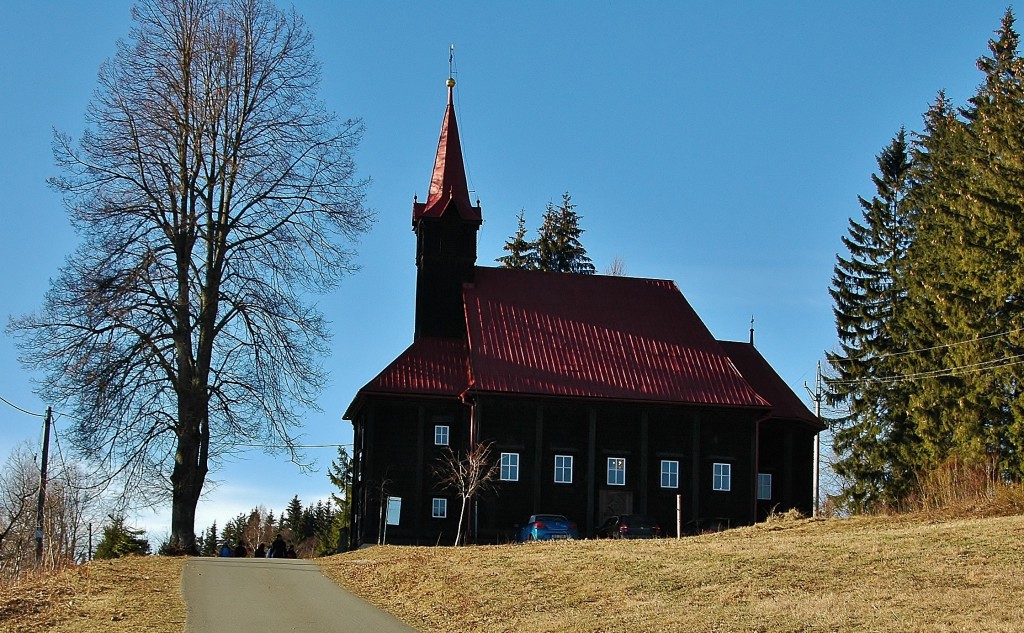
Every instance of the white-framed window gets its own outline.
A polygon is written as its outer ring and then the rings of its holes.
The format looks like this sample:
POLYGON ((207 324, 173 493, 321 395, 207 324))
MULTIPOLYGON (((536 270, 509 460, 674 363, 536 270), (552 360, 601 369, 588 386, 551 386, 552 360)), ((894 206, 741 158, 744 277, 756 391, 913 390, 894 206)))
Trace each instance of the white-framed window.
POLYGON ((400 525, 402 499, 399 497, 387 497, 386 512, 386 525, 400 525))
POLYGON ((608 458, 607 463, 607 481, 608 485, 625 485, 625 476, 626 462, 625 458, 608 458))
POLYGON ((731 491, 731 464, 725 463, 713 463, 713 491, 731 491))
POLYGON ((560 483, 571 484, 573 480, 573 456, 565 455, 556 455, 554 462, 554 483, 560 483))
POLYGON ((675 460, 661 460, 661 488, 679 488, 679 462, 675 460))
POLYGON ((434 430, 434 444, 438 446, 449 446, 449 425, 435 425, 434 430))
POLYGON ((758 473, 758 500, 770 500, 772 497, 772 475, 767 473, 758 473))
POLYGON ((500 480, 505 481, 519 481, 519 453, 501 453, 500 460, 500 480))
POLYGON ((432 518, 447 518, 447 498, 433 498, 432 503, 432 518))

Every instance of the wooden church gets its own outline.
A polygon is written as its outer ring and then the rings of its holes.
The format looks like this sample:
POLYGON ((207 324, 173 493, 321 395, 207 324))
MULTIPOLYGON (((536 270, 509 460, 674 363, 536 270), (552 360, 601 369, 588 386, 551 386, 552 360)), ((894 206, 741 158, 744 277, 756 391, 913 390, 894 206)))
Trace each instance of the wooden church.
POLYGON ((344 415, 354 426, 353 546, 380 542, 428 545, 454 542, 461 501, 456 491, 442 487, 435 472, 446 447, 461 454, 478 443, 489 444, 499 471, 494 489, 473 502, 467 528, 470 542, 506 542, 516 527, 535 513, 562 513, 577 523, 584 538, 610 514, 639 513, 655 516, 666 535, 675 535, 679 499, 684 533, 747 524, 763 519, 772 509, 811 511, 815 435, 824 427, 750 343, 716 341, 672 280, 514 270, 477 266, 477 234, 482 222, 481 208, 470 200, 449 79, 447 103, 427 199, 413 202, 412 223, 416 238, 415 332, 410 346, 358 392, 344 415))

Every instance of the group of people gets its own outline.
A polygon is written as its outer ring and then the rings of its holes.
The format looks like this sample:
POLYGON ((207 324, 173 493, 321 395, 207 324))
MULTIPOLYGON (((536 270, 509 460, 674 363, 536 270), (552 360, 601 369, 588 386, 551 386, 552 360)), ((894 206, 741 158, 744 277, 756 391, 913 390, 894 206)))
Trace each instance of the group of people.
MULTIPOLYGON (((294 545, 287 545, 281 535, 278 533, 269 548, 261 542, 253 552, 252 556, 256 558, 298 558, 294 545)), ((221 557, 249 557, 249 549, 244 540, 240 538, 238 542, 233 548, 229 542, 224 542, 221 547, 218 554, 221 557)))

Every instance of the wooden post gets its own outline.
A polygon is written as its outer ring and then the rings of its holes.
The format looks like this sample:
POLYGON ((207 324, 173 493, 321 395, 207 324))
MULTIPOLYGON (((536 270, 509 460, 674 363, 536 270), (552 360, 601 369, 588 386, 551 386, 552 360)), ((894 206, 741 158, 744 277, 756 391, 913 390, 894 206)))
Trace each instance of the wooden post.
POLYGON ((43 541, 45 494, 47 479, 48 449, 50 429, 52 418, 52 407, 47 407, 44 423, 44 432, 43 436, 38 494, 36 530, 36 544, 35 561, 37 567, 41 566, 43 557, 43 541))
POLYGON ((682 494, 676 494, 676 519, 677 535, 677 539, 681 539, 682 525, 682 494))

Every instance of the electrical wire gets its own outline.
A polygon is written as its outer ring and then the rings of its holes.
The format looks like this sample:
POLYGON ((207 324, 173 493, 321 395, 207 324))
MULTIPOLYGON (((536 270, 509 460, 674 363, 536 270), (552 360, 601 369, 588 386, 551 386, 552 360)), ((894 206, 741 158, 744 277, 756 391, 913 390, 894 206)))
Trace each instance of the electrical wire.
MULTIPOLYGON (((872 360, 879 360, 941 349, 959 346, 1014 334, 1024 332, 1024 327, 1019 329, 986 335, 966 340, 929 347, 890 353, 872 357, 872 360)), ((847 358, 836 358, 828 362, 854 362, 859 359, 847 358)))
POLYGON ((14 409, 22 413, 32 416, 41 418, 46 416, 45 414, 35 413, 22 408, 14 404, 5 398, 0 395, 0 401, 14 409))
POLYGON ((880 384, 905 382, 923 378, 953 376, 979 372, 988 369, 1008 367, 1024 364, 1024 354, 1012 356, 949 368, 944 368, 909 374, 898 374, 886 377, 876 377, 851 380, 833 380, 825 378, 824 382, 830 385, 880 384))
POLYGON ((276 445, 245 443, 232 443, 227 445, 229 446, 251 448, 263 448, 282 449, 289 448, 302 449, 325 448, 333 448, 354 446, 352 443, 333 444, 289 445, 284 444, 276 445))

